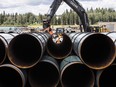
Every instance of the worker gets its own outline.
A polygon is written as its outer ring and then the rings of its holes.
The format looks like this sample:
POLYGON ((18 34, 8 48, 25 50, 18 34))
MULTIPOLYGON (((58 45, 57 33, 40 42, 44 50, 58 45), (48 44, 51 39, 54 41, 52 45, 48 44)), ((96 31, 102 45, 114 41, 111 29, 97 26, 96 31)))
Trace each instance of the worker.
POLYGON ((63 39, 62 35, 59 35, 57 40, 56 41, 57 44, 60 44, 63 40, 63 39))
POLYGON ((58 44, 60 44, 63 40, 63 36, 60 34, 59 34, 57 39, 56 42, 58 44))
POLYGON ((52 35, 53 35, 53 32, 51 28, 49 28, 49 34, 52 35))
POLYGON ((53 32, 51 28, 49 27, 48 27, 45 29, 43 30, 51 35, 53 35, 53 32))
POLYGON ((63 38, 62 34, 53 34, 52 37, 53 42, 57 44, 60 44, 63 40, 63 38))

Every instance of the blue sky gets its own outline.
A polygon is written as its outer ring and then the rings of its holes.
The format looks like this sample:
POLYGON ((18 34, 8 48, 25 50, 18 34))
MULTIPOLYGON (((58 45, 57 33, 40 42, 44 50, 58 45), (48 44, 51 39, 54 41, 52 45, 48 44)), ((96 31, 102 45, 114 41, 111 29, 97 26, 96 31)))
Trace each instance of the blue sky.
MULTIPOLYGON (((49 7, 53 1, 54 0, 0 0, 0 12, 1 14, 4 10, 6 13, 17 13, 15 12, 20 13, 24 13, 31 12, 37 15, 40 13, 43 14, 47 13, 49 9, 49 7)), ((116 11, 116 0, 76 0, 80 2, 85 9, 93 7, 94 8, 100 7, 100 8, 104 7, 105 8, 114 8, 116 11)), ((57 14, 62 14, 66 9, 70 9, 70 7, 66 4, 64 3, 63 2, 56 13, 57 14)))

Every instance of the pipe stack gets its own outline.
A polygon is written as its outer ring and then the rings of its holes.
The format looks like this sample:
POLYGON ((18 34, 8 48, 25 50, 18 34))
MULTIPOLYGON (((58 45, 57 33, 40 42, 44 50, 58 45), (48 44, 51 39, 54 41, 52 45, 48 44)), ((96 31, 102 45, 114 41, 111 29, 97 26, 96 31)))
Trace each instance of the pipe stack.
POLYGON ((32 87, 56 87, 58 85, 59 81, 59 67, 57 61, 51 57, 47 56, 44 56, 42 60, 37 65, 30 69, 29 74, 29 81, 32 87))
POLYGON ((61 64, 60 69, 61 73, 60 77, 62 85, 62 87, 92 87, 94 86, 94 82, 95 78, 92 70, 82 63, 78 56, 70 56, 66 58, 61 62, 61 64))
POLYGON ((1 64, 5 61, 7 57, 7 51, 8 53, 7 49, 8 51, 8 46, 10 42, 14 37, 18 35, 17 33, 8 34, 4 33, 0 33, 0 64, 1 64))
POLYGON ((71 34, 68 36, 72 38, 73 47, 74 51, 76 54, 77 55, 80 57, 84 64, 85 64, 89 67, 93 69, 102 69, 107 67, 114 61, 115 57, 115 47, 114 43, 111 38, 103 34, 99 33, 80 33, 74 34, 76 33, 72 34, 74 33, 71 34))
POLYGON ((46 34, 36 33, 25 33, 21 34, 12 39, 12 40, 9 44, 8 53, 9 59, 12 63, 18 67, 23 68, 28 68, 32 67, 38 63, 42 57, 46 47, 45 47, 47 42, 48 36, 46 34))
POLYGON ((115 73, 116 63, 115 65, 116 49, 116 33, 114 32, 102 33, 92 33, 88 32, 84 33, 81 32, 77 33, 72 33, 62 34, 62 39, 60 43, 56 43, 56 39, 54 35, 50 35, 47 33, 19 33, 21 34, 13 33, 0 33, 0 87, 6 87, 10 86, 15 87, 113 87, 116 85, 115 80, 116 76, 115 73), (6 60, 7 58, 10 62, 5 62, 6 60))
MULTIPOLYGON (((54 38, 55 37, 50 37, 48 40, 47 45, 46 47, 48 48, 46 49, 49 55, 57 59, 63 59, 70 55, 72 50, 72 44, 71 40, 66 34, 62 34, 62 42, 58 44, 53 40, 54 38)), ((57 37, 57 34, 56 35, 57 37)), ((56 37, 56 39, 57 39, 57 38, 56 37)))

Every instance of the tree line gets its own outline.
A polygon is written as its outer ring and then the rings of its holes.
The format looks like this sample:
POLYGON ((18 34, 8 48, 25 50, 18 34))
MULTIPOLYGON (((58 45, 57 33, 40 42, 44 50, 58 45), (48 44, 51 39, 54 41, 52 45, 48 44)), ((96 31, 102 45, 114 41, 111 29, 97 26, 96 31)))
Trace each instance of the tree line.
MULTIPOLYGON (((0 25, 8 26, 9 25, 21 26, 25 26, 33 24, 38 24, 42 25, 43 21, 43 20, 46 16, 41 14, 35 15, 32 13, 31 12, 23 14, 13 13, 11 14, 5 13, 5 11, 2 12, 4 13, 0 13, 0 25)), ((95 8, 97 9, 90 8, 92 9, 88 9, 86 10, 90 24, 96 24, 98 22, 102 22, 100 21, 107 22, 116 22, 116 11, 114 9, 110 8, 95 8)), ((51 24, 54 25, 70 25, 79 24, 80 22, 79 16, 78 16, 76 12, 74 12, 71 8, 70 10, 66 10, 62 15, 54 15, 54 17, 52 19, 51 24)))

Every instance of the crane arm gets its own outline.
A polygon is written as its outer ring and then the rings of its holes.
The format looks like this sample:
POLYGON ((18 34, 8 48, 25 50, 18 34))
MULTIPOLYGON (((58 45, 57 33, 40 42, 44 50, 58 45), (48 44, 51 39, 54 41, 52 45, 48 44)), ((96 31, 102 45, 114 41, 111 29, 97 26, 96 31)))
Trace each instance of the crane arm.
POLYGON ((84 32, 90 32, 89 27, 89 22, 87 14, 85 10, 82 6, 83 5, 79 5, 81 4, 76 0, 62 0, 71 7, 78 15, 79 16, 84 29, 84 32))
POLYGON ((62 2, 62 0, 54 0, 51 6, 50 7, 50 11, 48 12, 51 12, 46 15, 47 17, 47 19, 44 19, 43 22, 43 28, 46 28, 50 26, 50 24, 51 20, 59 7, 62 2))
POLYGON ((58 8, 62 2, 63 1, 67 4, 77 13, 80 18, 81 22, 83 26, 84 32, 90 32, 89 23, 88 17, 86 12, 84 8, 83 8, 81 4, 80 6, 80 3, 76 0, 54 0, 51 6, 50 7, 50 12, 47 16, 47 19, 43 20, 43 28, 46 28, 50 26, 51 19, 52 19, 58 8))

